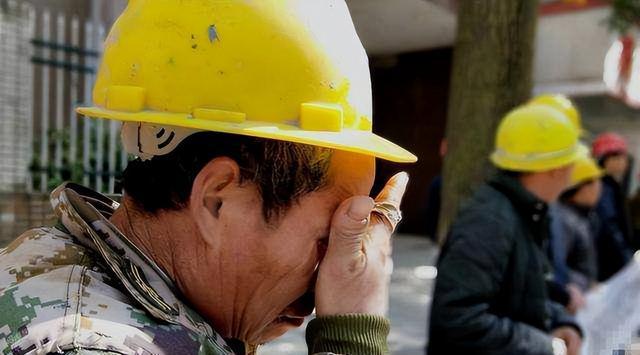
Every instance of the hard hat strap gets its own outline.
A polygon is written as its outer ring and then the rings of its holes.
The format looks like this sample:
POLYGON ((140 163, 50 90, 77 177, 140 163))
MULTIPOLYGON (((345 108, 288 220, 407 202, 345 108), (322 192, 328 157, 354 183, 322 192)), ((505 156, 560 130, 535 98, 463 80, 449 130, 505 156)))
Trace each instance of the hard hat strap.
POLYGON ((121 136, 124 147, 127 153, 134 155, 140 158, 144 161, 152 159, 155 156, 162 156, 170 153, 185 139, 191 135, 200 131, 194 129, 171 126, 159 125, 137 122, 124 122, 122 126, 121 136))

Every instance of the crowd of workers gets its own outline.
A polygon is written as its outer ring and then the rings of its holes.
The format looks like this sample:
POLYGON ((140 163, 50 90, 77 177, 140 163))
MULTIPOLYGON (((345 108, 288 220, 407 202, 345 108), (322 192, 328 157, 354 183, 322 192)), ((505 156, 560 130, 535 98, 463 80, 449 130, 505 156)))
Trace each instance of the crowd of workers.
POLYGON ((577 312, 589 306, 585 301, 585 294, 618 273, 631 259, 637 248, 628 207, 627 194, 632 160, 625 139, 617 133, 604 133, 592 139, 582 125, 579 112, 573 103, 563 95, 543 95, 509 113, 500 124, 491 161, 498 171, 475 194, 462 210, 451 227, 441 252, 430 320, 429 354, 471 353, 482 354, 579 354, 586 332, 574 318, 577 312))

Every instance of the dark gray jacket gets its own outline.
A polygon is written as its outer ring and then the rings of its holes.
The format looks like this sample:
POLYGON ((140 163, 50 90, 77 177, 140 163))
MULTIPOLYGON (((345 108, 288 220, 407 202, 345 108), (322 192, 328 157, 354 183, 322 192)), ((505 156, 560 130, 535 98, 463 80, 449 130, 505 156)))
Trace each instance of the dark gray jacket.
POLYGON ((516 178, 501 173, 481 187, 460 214, 451 229, 438 263, 438 272, 430 320, 429 354, 484 354, 553 355, 552 339, 548 332, 563 325, 577 326, 560 305, 548 300, 545 281, 551 270, 542 247, 548 234, 547 205, 525 190, 516 178))
POLYGON ((597 259, 595 245, 595 229, 594 214, 591 210, 574 205, 569 202, 560 202, 553 205, 550 211, 552 222, 550 244, 550 250, 556 281, 564 285, 571 283, 576 285, 584 291, 588 290, 597 280, 597 259))
POLYGON ((625 193, 621 185, 609 176, 603 176, 602 181, 603 185, 602 194, 596 210, 600 222, 599 226, 599 230, 596 236, 596 247, 598 251, 598 281, 605 281, 623 268, 631 259, 635 250, 632 247, 634 239, 629 216, 625 193))

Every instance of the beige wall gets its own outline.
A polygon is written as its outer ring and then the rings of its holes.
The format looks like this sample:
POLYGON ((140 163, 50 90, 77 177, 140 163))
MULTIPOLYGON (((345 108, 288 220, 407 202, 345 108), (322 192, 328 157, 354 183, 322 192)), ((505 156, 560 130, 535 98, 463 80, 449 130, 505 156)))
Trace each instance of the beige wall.
POLYGON ((534 75, 536 86, 536 92, 560 92, 572 95, 591 95, 605 92, 602 81, 605 55, 615 36, 609 32, 604 22, 609 15, 609 9, 604 7, 580 12, 545 16, 539 22, 536 46, 534 75))

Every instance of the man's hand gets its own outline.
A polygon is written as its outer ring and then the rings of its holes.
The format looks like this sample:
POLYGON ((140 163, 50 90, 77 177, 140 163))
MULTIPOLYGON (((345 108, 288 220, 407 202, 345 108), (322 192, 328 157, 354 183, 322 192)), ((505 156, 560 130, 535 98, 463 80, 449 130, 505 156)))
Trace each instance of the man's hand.
POLYGON ((586 305, 586 301, 582 292, 578 286, 573 284, 567 285, 567 290, 570 296, 570 303, 566 306, 567 310, 570 314, 575 315, 578 310, 582 309, 586 305))
POLYGON ((316 315, 325 316, 348 314, 364 314, 385 315, 388 307, 389 281, 392 269, 391 249, 391 240, 392 228, 387 221, 372 212, 375 202, 387 202, 399 208, 403 196, 409 179, 405 172, 392 177, 375 201, 368 196, 355 196, 344 201, 336 211, 333 217, 327 252, 319 268, 316 290, 316 315))
POLYGON ((561 339, 565 342, 567 349, 567 355, 579 355, 581 348, 582 344, 582 340, 577 330, 572 327, 567 326, 563 326, 554 330, 551 335, 554 337, 561 339))

